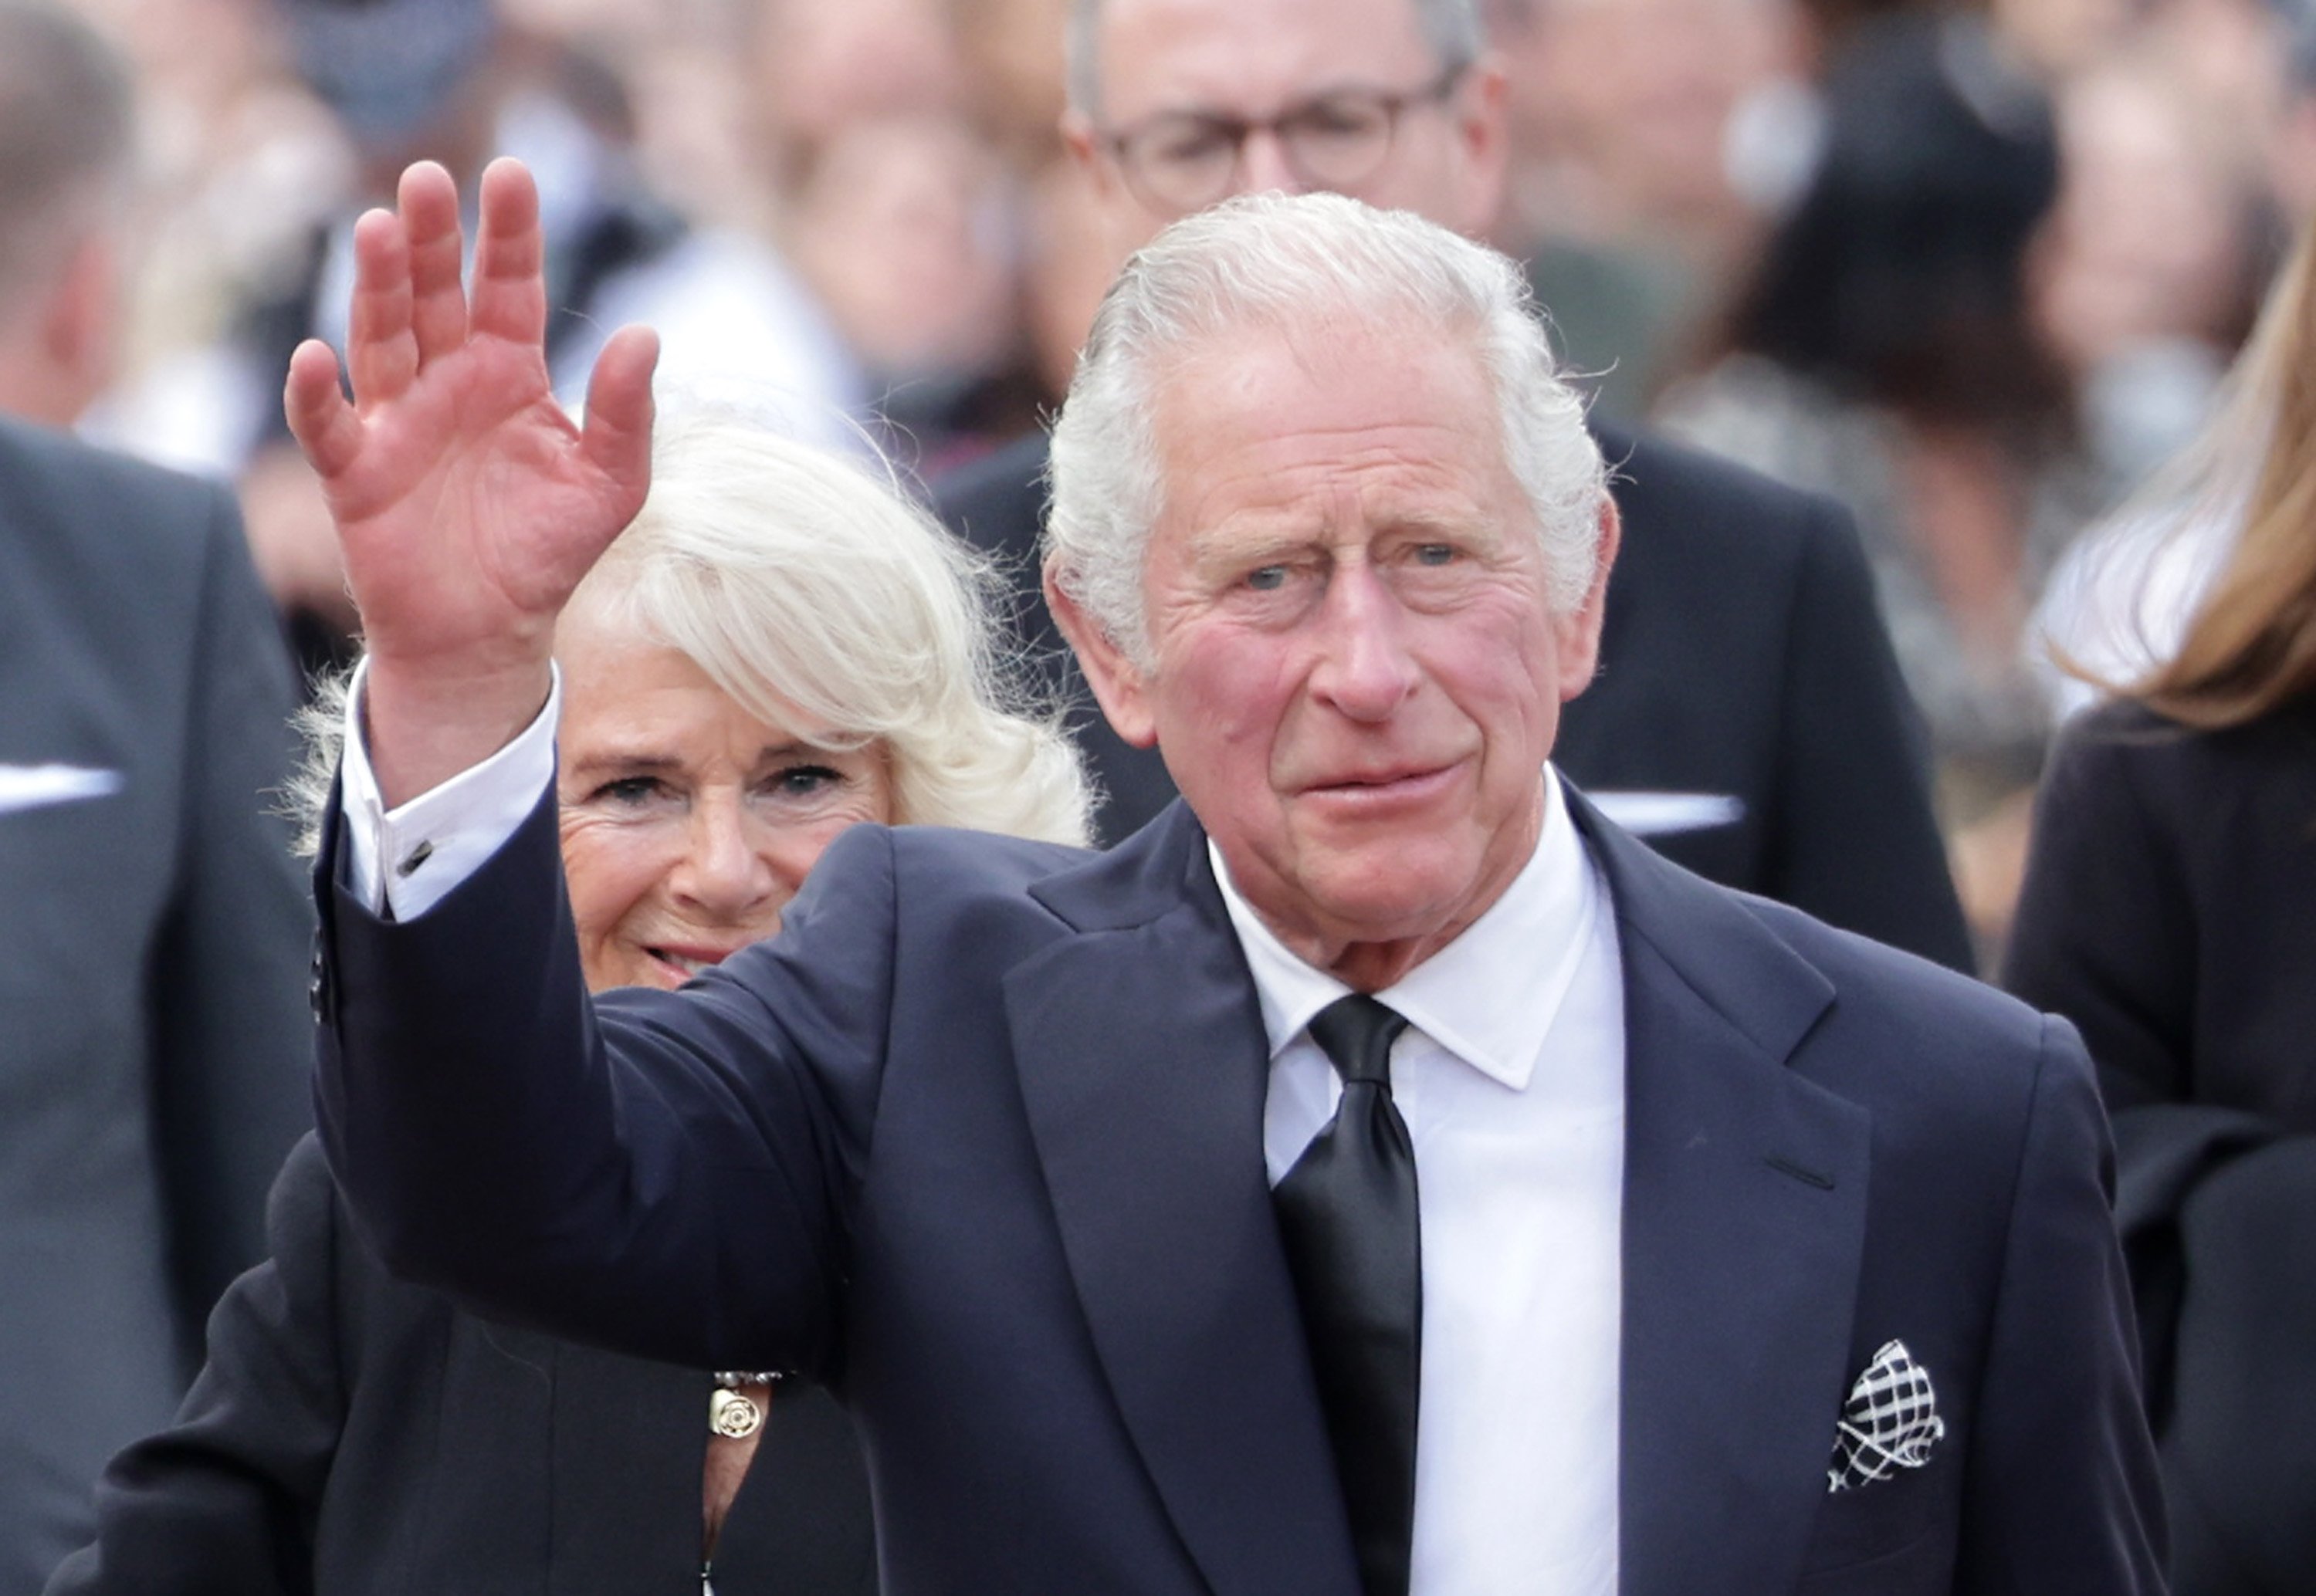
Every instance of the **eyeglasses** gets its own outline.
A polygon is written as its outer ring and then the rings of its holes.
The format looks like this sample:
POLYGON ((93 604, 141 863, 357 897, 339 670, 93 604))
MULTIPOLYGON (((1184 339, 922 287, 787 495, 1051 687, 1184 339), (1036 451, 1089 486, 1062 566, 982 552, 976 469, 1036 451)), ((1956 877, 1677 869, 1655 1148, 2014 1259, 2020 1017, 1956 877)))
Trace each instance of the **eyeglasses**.
POLYGON ((1275 137, 1287 165, 1299 182, 1310 188, 1348 191, 1374 175, 1385 164, 1402 113, 1411 106, 1445 102, 1466 71, 1456 66, 1410 91, 1346 88, 1300 102, 1267 119, 1244 119, 1220 114, 1181 111, 1161 112, 1105 136, 1105 144, 1136 195, 1154 208, 1186 214, 1212 205, 1231 192, 1249 137, 1264 131, 1275 137))

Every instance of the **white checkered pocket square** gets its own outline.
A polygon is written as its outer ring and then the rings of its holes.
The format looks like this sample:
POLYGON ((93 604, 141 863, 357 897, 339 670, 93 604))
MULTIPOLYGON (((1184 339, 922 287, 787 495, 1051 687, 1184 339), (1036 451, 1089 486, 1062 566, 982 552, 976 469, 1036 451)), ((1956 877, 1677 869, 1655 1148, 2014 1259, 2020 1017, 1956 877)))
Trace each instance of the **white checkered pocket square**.
POLYGON ((1893 1339, 1882 1346, 1851 1388, 1839 1422, 1828 1475, 1830 1492, 1839 1492, 1889 1478, 1896 1470, 1920 1467, 1928 1461, 1932 1446, 1945 1432, 1929 1376, 1914 1360, 1902 1341, 1893 1339))

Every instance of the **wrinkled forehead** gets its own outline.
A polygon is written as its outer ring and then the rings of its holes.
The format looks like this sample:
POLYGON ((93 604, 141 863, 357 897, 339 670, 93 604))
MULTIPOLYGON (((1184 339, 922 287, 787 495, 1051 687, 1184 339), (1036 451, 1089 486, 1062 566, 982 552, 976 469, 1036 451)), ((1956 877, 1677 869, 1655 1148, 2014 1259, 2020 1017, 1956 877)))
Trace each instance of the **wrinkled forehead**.
POLYGON ((1414 0, 1101 0, 1092 42, 1102 119, 1118 126, 1160 112, 1203 111, 1252 117, 1267 116, 1290 104, 1342 88, 1400 87, 1434 74, 1440 65, 1422 30, 1414 0))
MULTIPOLYGON (((1409 350, 1443 356, 1490 380, 1486 343, 1490 328, 1483 308, 1443 292, 1437 281, 1418 282, 1382 270, 1342 274, 1321 284, 1296 279, 1291 296, 1259 288, 1242 296, 1211 281, 1168 283, 1177 318, 1164 333, 1148 338, 1138 350, 1138 386, 1146 396, 1180 390, 1180 403, 1195 406, 1253 370, 1282 363, 1350 390, 1391 380, 1388 374, 1409 350)), ((1226 263, 1247 273, 1263 270, 1259 259, 1226 263)))
POLYGON ((1526 516, 1526 506, 1507 467, 1494 387, 1476 350, 1417 324, 1344 322, 1252 330, 1189 345, 1166 368, 1153 390, 1153 431, 1168 525, 1207 525, 1224 510, 1270 525, 1329 519, 1350 501, 1395 505, 1412 520, 1422 505, 1459 524, 1526 516))
POLYGON ((1190 387, 1192 403, 1201 386, 1231 381, 1234 375, 1282 362, 1323 382, 1353 387, 1386 380, 1410 351, 1465 366, 1485 377, 1484 319, 1475 312, 1427 303, 1410 285, 1376 276, 1325 285, 1291 305, 1263 298, 1243 302, 1218 296, 1180 324, 1171 340, 1152 346, 1145 391, 1154 392, 1180 382, 1190 387))

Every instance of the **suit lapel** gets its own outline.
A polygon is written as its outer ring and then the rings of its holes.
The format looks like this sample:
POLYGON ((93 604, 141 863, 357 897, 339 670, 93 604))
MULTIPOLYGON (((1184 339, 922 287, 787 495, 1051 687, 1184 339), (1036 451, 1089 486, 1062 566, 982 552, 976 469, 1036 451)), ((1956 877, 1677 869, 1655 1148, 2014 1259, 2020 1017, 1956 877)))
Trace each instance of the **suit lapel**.
POLYGON ((1005 990, 1024 1097, 1076 1289, 1118 1405, 1186 1547, 1218 1596, 1353 1590, 1350 1540, 1269 1202, 1260 1139, 1269 1062, 1257 999, 1206 860, 1202 833, 1180 804, 1120 848, 1038 888, 1038 896, 1079 930, 1014 971, 1005 990))
POLYGON ((1609 880, 1618 918, 1626 1004, 1627 1109, 1620 1490, 1624 1596, 1701 1596, 1790 1589, 1819 1505, 1841 1400, 1866 1221, 1870 1122, 1865 1111, 1793 1073, 1786 1060, 1834 999, 1831 985, 1730 898, 1666 864, 1573 796, 1571 804, 1609 880))
MULTIPOLYGON (((1268 1073, 1259 1008, 1189 813, 1179 806, 1126 847, 1041 886, 1038 895, 1078 929, 1011 975, 1006 996, 1025 1099, 1079 1296, 1120 1410, 1186 1546, 1218 1593, 1353 1589, 1348 1538, 1264 1181, 1260 1133, 1268 1073)), ((1627 1122, 1620 1485, 1625 1596, 1697 1596, 1789 1588, 1818 1509, 1841 1399, 1865 1227, 1870 1124, 1865 1111, 1793 1073, 1786 1061, 1833 1000, 1830 985, 1733 900, 1661 861, 1572 794, 1572 806, 1608 878, 1618 917, 1626 1005, 1627 1122)))

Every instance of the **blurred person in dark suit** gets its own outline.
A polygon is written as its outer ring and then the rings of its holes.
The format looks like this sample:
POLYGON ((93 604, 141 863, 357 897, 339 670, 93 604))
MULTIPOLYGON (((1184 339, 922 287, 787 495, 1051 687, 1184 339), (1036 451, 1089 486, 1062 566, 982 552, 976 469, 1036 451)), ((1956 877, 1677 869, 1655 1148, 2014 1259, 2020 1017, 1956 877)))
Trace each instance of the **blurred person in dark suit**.
MULTIPOLYGON (((304 992, 310 927, 272 793, 290 771, 290 672, 228 496, 218 488, 100 453, 43 427, 0 419, 0 1593, 27 1594, 92 1527, 86 1490, 105 1456, 172 1412, 197 1354, 201 1320, 225 1283, 261 1255, 265 1184, 308 1119, 304 992)), ((68 421, 109 376, 115 228, 125 203, 134 119, 125 69, 82 22, 42 0, 0 0, 0 397, 38 421, 68 421)))
POLYGON ((2316 1562, 2316 227, 2308 227, 2235 374, 2230 398, 2186 458, 2151 489, 2158 512, 2193 549, 2224 548, 2174 647, 2137 676, 2103 683, 2112 698, 2071 723, 2057 744, 2038 801, 2028 870, 2002 980, 2012 991, 2076 1023, 2093 1057, 2118 1140, 2118 1207, 2141 1313, 2148 1392, 2174 1529, 2171 1575, 2179 1596, 2239 1596, 2304 1588, 2316 1562))
MULTIPOLYGON (((1599 679, 1569 708, 1554 757, 1611 813, 1670 857, 1722 883, 1781 899, 1841 926, 1964 969, 1973 960, 1930 813, 1918 738, 1852 528, 1842 508, 1649 437, 1597 426, 1626 535, 1608 594, 1599 679)), ((1278 0, 1082 0, 1072 13, 1068 143, 1091 178, 1117 261, 1177 217, 1240 191, 1323 188, 1407 208, 1471 235, 1485 234, 1503 198, 1505 84, 1469 0, 1365 0, 1358 11, 1278 0), (1291 129, 1260 121, 1292 113, 1291 129)), ((1036 435, 935 485, 943 519, 1020 573, 1017 606, 1024 634, 1065 685, 1075 669, 1059 649, 1036 582, 1047 442, 1036 435)), ((1127 747, 1098 716, 1085 716, 1082 733, 1107 801, 1100 829, 1113 841, 1159 812, 1174 787, 1156 749, 1127 747)))

